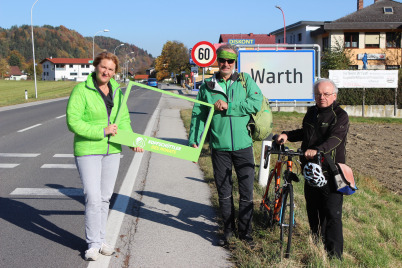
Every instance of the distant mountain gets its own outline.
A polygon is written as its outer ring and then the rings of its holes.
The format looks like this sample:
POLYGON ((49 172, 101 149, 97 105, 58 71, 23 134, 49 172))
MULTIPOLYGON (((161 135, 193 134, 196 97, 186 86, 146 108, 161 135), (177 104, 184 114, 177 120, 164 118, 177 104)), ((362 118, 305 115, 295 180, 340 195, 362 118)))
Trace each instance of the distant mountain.
MULTIPOLYGON (((68 29, 64 26, 54 27, 47 24, 42 27, 34 26, 35 57, 37 62, 49 57, 58 58, 92 58, 92 51, 93 37, 84 37, 76 31, 68 29)), ((95 36, 95 55, 105 50, 113 52, 116 47, 124 43, 124 45, 115 50, 122 68, 124 62, 130 59, 129 66, 129 71, 134 71, 134 73, 140 73, 144 74, 146 70, 152 65, 154 58, 147 51, 137 47, 135 45, 122 42, 116 39, 100 36, 95 36), (130 56, 125 59, 126 55, 130 56), (135 60, 132 59, 134 56, 135 60)), ((14 26, 9 29, 0 28, 0 58, 7 58, 13 50, 18 51, 24 58, 26 62, 32 61, 32 50, 31 27, 27 25, 23 25, 19 27, 14 26)))

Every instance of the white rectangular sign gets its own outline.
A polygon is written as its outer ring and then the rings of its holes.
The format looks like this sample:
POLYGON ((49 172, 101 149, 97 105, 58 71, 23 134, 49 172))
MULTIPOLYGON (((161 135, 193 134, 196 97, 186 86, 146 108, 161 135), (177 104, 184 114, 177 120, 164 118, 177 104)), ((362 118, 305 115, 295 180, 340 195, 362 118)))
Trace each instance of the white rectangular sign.
POLYGON ((329 70, 329 78, 334 81, 338 88, 398 88, 398 70, 329 70))
POLYGON ((271 101, 313 101, 313 84, 315 80, 315 50, 309 50, 239 50, 239 72, 245 72, 250 74, 261 90, 264 95, 271 101))

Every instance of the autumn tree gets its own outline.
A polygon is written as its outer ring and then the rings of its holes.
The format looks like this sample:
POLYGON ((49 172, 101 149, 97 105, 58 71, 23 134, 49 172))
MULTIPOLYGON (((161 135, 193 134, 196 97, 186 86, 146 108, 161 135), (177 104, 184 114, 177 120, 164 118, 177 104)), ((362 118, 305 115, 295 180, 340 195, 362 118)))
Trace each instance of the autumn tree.
POLYGON ((20 52, 16 50, 12 50, 8 58, 8 64, 11 66, 17 66, 21 69, 23 67, 23 63, 25 63, 25 59, 21 54, 20 52))
POLYGON ((157 73, 156 77, 159 81, 171 76, 169 75, 172 73, 177 74, 183 71, 189 71, 190 69, 188 49, 184 45, 183 43, 176 41, 169 41, 164 44, 161 55, 155 60, 155 69, 157 73))
MULTIPOLYGON (((30 62, 28 65, 26 72, 28 76, 32 79, 34 79, 34 71, 33 62, 30 62)), ((42 74, 43 69, 41 64, 37 64, 36 69, 36 76, 38 80, 41 80, 42 74)))
POLYGON ((6 59, 2 58, 1 60, 0 58, 0 75, 2 79, 3 79, 6 74, 8 73, 10 68, 8 63, 6 59))

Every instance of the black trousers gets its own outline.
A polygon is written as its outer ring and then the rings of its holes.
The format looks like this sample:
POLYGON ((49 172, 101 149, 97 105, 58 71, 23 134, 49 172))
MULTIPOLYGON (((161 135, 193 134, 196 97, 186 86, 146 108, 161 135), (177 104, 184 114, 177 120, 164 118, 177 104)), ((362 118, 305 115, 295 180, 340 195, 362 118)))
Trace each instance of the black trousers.
POLYGON ((235 212, 232 192, 233 190, 232 165, 233 163, 238 180, 240 200, 239 203, 239 214, 238 229, 240 237, 250 235, 252 231, 253 199, 254 167, 255 168, 253 152, 252 146, 247 148, 235 151, 218 151, 213 149, 211 154, 215 181, 219 197, 219 203, 223 221, 225 234, 226 233, 235 231, 235 212))
POLYGON ((321 188, 313 187, 305 183, 305 195, 307 211, 310 228, 313 234, 322 238, 326 250, 330 256, 341 258, 343 253, 343 240, 342 217, 343 194, 337 192, 332 177, 328 177, 328 183, 321 188))

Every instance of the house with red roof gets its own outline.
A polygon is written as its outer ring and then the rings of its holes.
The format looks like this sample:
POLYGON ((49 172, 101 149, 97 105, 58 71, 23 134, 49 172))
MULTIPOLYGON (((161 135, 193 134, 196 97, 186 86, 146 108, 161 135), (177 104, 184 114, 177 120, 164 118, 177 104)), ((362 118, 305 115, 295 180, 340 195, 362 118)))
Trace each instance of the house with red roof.
POLYGON ((219 43, 228 43, 228 44, 241 46, 242 45, 254 45, 271 44, 275 44, 275 36, 267 34, 256 34, 251 33, 247 34, 221 34, 219 39, 219 43))
POLYGON ((8 80, 27 80, 27 75, 21 72, 21 71, 18 66, 10 66, 10 68, 8 74, 8 80))
MULTIPOLYGON (((251 33, 247 34, 220 34, 218 43, 213 44, 216 50, 222 45, 225 44, 229 44, 240 47, 243 45, 256 45, 258 46, 266 44, 275 44, 275 36, 268 34, 256 34, 251 33)), ((219 71, 217 60, 209 67, 209 73, 213 73, 219 71)), ((202 79, 202 76, 200 76, 196 79, 198 80, 202 79)))
POLYGON ((134 80, 137 81, 146 81, 149 77, 149 75, 137 74, 134 76, 134 80))
POLYGON ((90 58, 54 58, 50 57, 45 59, 41 61, 43 71, 42 74, 42 80, 53 81, 63 80, 78 81, 85 81, 88 75, 94 71, 94 67, 92 64, 92 59, 90 58))

